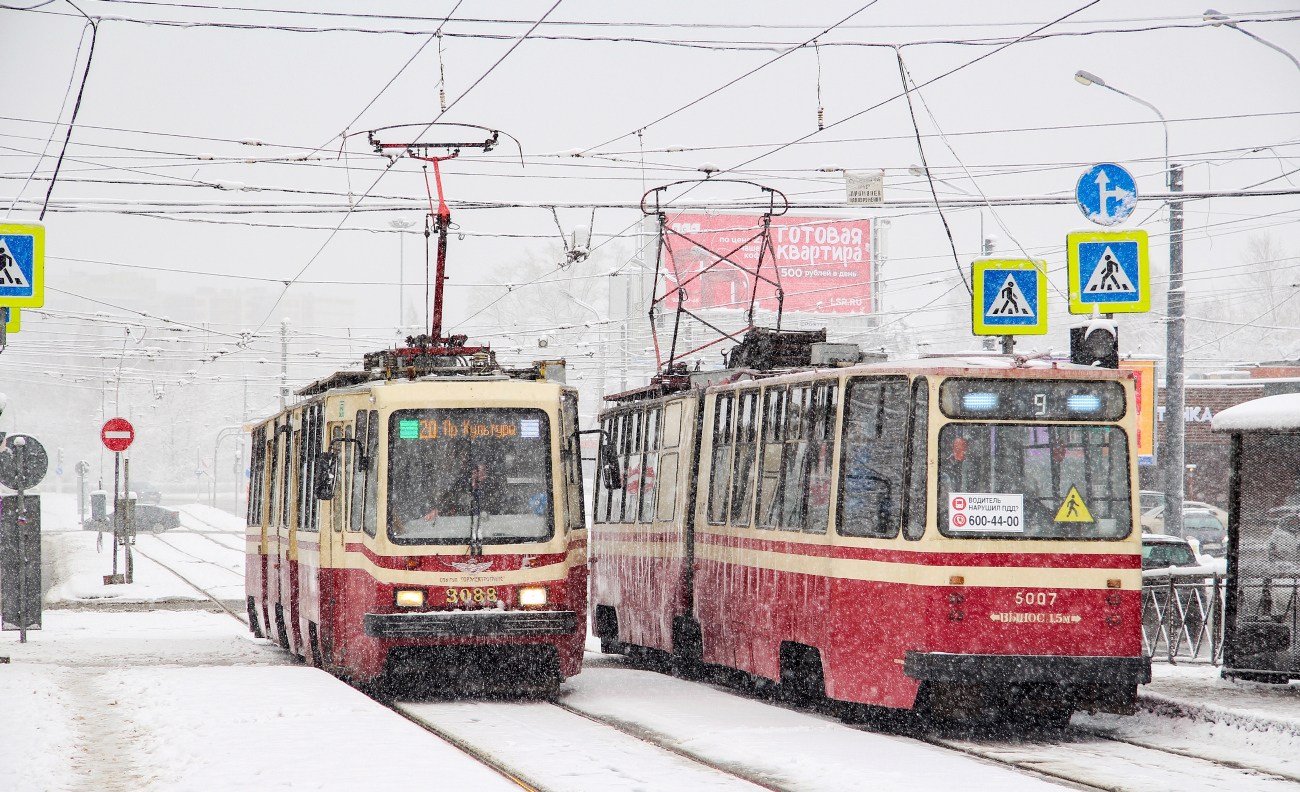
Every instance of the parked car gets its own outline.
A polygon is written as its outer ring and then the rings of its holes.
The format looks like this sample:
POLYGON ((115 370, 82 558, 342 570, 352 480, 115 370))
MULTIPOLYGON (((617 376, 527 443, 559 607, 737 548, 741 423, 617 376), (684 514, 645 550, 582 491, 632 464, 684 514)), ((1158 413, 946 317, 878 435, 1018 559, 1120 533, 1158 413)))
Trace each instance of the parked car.
POLYGON ((1200 566, 1196 555, 1188 541, 1184 538, 1157 534, 1143 533, 1142 538, 1142 566, 1144 573, 1148 570, 1163 570, 1173 567, 1196 567, 1200 566))
POLYGON ((1199 553, 1218 557, 1226 557, 1227 539, 1227 524, 1214 513, 1205 509, 1184 508, 1183 539, 1195 539, 1199 546, 1199 553))
MULTIPOLYGON (((1164 533, 1164 506, 1162 501, 1160 504, 1149 509, 1142 508, 1141 523, 1144 531, 1150 533, 1164 533)), ((1213 515, 1225 529, 1228 523, 1228 515, 1227 511, 1213 504, 1196 501, 1184 501, 1183 507, 1185 517, 1190 510, 1201 512, 1207 512, 1213 515)))

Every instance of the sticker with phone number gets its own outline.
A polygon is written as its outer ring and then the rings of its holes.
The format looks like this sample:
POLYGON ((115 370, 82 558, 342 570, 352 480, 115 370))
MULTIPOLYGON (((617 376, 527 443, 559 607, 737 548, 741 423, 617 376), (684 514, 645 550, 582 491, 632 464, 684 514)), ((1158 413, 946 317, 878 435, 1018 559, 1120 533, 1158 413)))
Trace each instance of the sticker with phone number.
POLYGON ((949 493, 948 527, 950 531, 1020 533, 1024 532, 1023 494, 974 493, 954 493, 949 493))

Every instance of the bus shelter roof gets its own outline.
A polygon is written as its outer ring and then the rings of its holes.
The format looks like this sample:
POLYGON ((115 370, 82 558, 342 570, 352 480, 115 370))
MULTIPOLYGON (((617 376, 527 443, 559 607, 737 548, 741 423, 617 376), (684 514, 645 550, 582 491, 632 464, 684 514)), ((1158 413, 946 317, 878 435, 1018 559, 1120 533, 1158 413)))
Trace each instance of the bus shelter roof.
POLYGON ((1300 431, 1300 392, 1269 396, 1248 401, 1221 411, 1212 417, 1212 430, 1218 432, 1295 431, 1300 431))

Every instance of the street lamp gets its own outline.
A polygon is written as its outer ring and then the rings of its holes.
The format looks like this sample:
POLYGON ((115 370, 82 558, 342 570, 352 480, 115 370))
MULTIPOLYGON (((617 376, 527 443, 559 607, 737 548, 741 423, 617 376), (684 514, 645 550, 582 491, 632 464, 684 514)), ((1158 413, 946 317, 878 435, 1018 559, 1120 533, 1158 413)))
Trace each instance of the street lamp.
POLYGON ((1079 70, 1074 75, 1075 80, 1085 86, 1097 85, 1126 97, 1152 110, 1160 118, 1164 131, 1164 146, 1166 171, 1168 168, 1168 128, 1167 121, 1159 109, 1152 104, 1138 97, 1109 85, 1101 78, 1087 71, 1079 70))
MULTIPOLYGON (((966 195, 972 195, 969 191, 929 173, 929 177, 957 191, 966 195)), ((907 172, 914 177, 922 177, 927 175, 927 169, 921 167, 916 165, 910 165, 907 172)))
POLYGON ((1234 29, 1276 51, 1289 58, 1296 67, 1300 70, 1300 60, 1286 50, 1238 26, 1237 22, 1231 21, 1229 17, 1213 9, 1207 9, 1204 13, 1204 20, 1210 22, 1216 27, 1223 25, 1234 29))
MULTIPOLYGON (((1183 527, 1182 503, 1184 499, 1185 421, 1184 345, 1185 339, 1185 295, 1183 289, 1183 214, 1181 201, 1169 201, 1170 248, 1170 271, 1167 295, 1166 376, 1166 416, 1164 436, 1164 491, 1167 504, 1178 504, 1176 508, 1166 509, 1165 531, 1173 535, 1181 535, 1183 527)), ((1147 101, 1109 85, 1102 78, 1080 69, 1073 77, 1084 86, 1097 85, 1119 94, 1148 108, 1157 114, 1164 128, 1165 160, 1169 192, 1181 192, 1183 185, 1182 167, 1168 164, 1168 123, 1160 110, 1147 101)))

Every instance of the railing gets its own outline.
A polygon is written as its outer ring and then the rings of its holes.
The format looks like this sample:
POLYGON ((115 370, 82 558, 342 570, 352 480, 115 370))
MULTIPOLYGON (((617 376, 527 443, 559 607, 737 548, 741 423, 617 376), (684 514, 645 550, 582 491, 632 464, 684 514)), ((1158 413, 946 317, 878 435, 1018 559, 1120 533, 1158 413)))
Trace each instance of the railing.
POLYGON ((1165 660, 1172 663, 1182 660, 1209 662, 1219 666, 1223 659, 1223 619, 1226 588, 1225 575, 1202 570, 1192 573, 1176 570, 1144 572, 1142 600, 1142 621, 1143 651, 1154 660, 1165 660))

